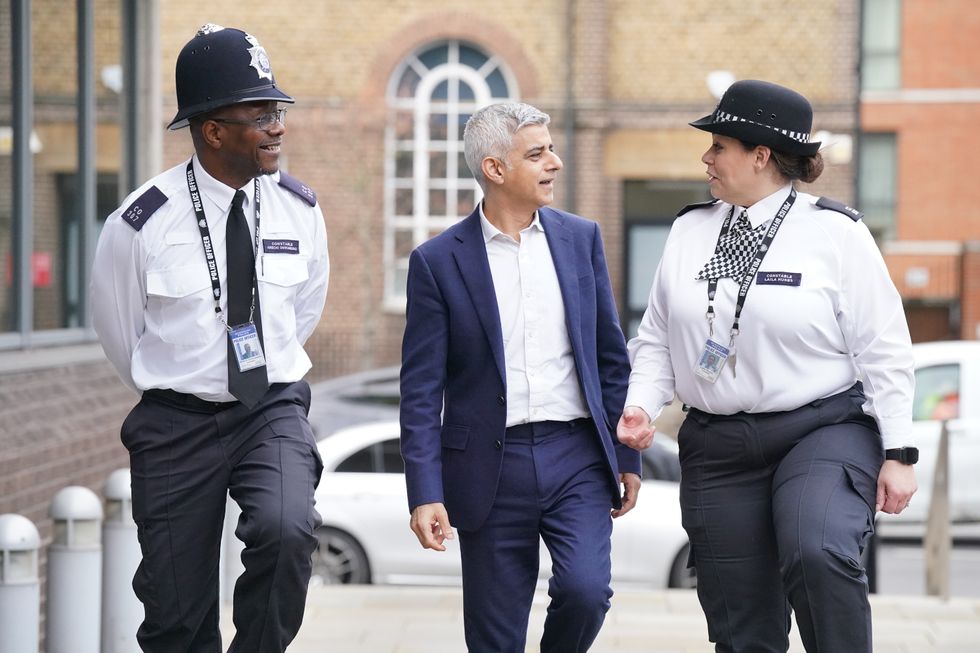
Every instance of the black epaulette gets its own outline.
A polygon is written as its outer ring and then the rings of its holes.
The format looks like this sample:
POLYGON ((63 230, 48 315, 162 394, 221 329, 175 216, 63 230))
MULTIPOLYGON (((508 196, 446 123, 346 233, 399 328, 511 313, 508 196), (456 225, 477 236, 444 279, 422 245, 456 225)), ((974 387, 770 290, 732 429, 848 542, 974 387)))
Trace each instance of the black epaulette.
POLYGON ((284 172, 280 172, 279 185, 292 192, 298 196, 311 206, 315 206, 317 201, 315 192, 308 186, 296 178, 291 176, 284 172))
POLYGON ((151 186, 134 201, 121 215, 123 221, 131 226, 135 231, 140 231, 148 219, 162 206, 168 201, 168 197, 159 189, 155 186, 151 186))
POLYGON ((861 212, 838 201, 825 197, 820 197, 815 203, 818 207, 829 210, 835 211, 844 214, 856 222, 862 219, 864 214, 861 212))
POLYGON ((716 204, 719 200, 717 198, 712 200, 708 201, 690 204, 684 207, 677 213, 677 217, 679 217, 694 209, 703 208, 716 204))

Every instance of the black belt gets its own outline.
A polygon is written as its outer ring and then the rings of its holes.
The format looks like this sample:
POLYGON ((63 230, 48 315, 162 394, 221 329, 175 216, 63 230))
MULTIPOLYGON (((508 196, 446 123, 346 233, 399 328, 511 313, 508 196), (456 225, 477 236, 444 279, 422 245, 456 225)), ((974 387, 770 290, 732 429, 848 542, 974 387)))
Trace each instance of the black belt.
POLYGON ((506 429, 506 438, 508 441, 519 440, 533 440, 535 436, 540 437, 564 430, 571 431, 584 426, 593 420, 589 417, 583 417, 567 421, 555 421, 551 420, 525 423, 512 426, 506 429))
POLYGON ((239 401, 224 402, 206 401, 192 394, 183 393, 168 389, 148 389, 143 392, 143 397, 183 409, 199 412, 215 414, 239 405, 239 401))

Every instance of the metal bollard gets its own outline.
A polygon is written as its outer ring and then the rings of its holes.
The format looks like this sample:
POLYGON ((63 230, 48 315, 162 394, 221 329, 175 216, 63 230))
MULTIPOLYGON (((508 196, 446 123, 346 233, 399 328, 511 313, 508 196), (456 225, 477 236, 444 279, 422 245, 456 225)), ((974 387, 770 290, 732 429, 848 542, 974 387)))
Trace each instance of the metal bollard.
POLYGON ((106 501, 106 513, 102 531, 103 540, 102 653, 140 653, 136 633, 144 618, 144 610, 132 587, 132 581, 141 560, 141 553, 136 526, 132 516, 130 472, 128 468, 115 470, 108 478, 103 491, 106 501))
POLYGON ((101 502, 95 493, 85 487, 71 486, 59 491, 52 500, 49 513, 53 521, 54 538, 48 552, 48 566, 46 643, 47 653, 99 653, 100 644, 101 604, 101 553, 100 533, 103 514, 101 502))
POLYGON ((31 521, 20 515, 4 514, 0 516, 0 643, 0 649, 12 651, 35 652, 39 650, 40 586, 38 575, 38 552, 40 545, 40 537, 37 529, 31 521))

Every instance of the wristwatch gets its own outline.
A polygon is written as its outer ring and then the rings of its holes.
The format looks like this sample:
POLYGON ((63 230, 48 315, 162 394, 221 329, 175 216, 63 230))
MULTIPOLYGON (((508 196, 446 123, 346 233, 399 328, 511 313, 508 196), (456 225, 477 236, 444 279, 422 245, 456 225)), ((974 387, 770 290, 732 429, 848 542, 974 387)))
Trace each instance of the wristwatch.
POLYGON ((902 447, 900 448, 891 448, 885 450, 885 456, 886 460, 897 460, 903 464, 910 465, 914 464, 918 461, 919 455, 919 450, 915 447, 902 447))

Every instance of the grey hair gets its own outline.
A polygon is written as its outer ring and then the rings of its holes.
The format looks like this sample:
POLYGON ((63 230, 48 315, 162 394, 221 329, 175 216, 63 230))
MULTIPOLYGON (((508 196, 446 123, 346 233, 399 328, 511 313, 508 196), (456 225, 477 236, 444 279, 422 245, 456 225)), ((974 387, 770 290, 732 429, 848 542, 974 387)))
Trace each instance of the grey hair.
POLYGON ((534 125, 548 125, 551 119, 549 115, 528 104, 516 102, 506 102, 489 105, 480 109, 469 118, 463 132, 465 160, 474 177, 481 187, 485 189, 486 180, 482 172, 481 163, 487 157, 493 157, 504 161, 513 144, 513 137, 522 128, 534 125))

